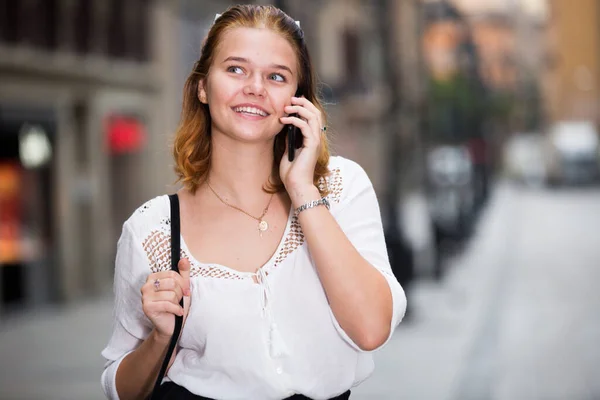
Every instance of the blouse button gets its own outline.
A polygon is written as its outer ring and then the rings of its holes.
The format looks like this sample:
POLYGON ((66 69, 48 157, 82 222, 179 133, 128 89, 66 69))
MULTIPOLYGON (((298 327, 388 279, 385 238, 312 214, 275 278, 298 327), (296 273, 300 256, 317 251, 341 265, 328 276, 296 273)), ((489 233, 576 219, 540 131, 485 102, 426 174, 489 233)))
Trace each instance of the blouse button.
POLYGON ((280 367, 279 366, 276 370, 277 374, 281 375, 283 373, 283 369, 280 367))

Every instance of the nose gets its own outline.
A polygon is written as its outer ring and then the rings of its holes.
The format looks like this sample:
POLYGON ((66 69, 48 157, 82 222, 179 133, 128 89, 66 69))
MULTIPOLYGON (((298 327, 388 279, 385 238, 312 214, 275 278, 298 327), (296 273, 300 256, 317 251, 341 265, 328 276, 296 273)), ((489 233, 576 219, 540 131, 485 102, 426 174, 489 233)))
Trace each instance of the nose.
POLYGON ((262 77, 257 74, 255 76, 251 77, 244 88, 244 93, 248 95, 253 95, 263 97, 265 96, 266 92, 262 77))

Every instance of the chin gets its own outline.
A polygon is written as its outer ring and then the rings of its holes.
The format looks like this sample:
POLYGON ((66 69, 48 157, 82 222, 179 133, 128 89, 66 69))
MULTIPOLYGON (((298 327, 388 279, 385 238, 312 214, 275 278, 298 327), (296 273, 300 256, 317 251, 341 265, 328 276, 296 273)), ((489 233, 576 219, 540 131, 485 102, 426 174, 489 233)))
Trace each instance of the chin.
POLYGON ((276 135, 280 132, 280 130, 274 131, 269 130, 269 131, 254 129, 241 129, 233 132, 231 136, 243 142, 252 143, 269 141, 273 140, 276 135))

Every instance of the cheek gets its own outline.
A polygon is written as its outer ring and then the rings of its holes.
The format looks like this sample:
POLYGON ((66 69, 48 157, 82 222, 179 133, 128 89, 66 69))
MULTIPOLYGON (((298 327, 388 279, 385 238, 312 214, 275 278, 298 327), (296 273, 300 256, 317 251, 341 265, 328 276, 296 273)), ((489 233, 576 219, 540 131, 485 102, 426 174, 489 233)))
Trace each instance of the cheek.
POLYGON ((290 105, 291 105, 291 99, 294 95, 294 93, 288 90, 284 90, 286 91, 281 91, 273 94, 273 96, 271 97, 274 107, 281 116, 286 114, 284 107, 290 105))
POLYGON ((219 85, 219 87, 213 87, 211 91, 210 90, 210 95, 209 100, 211 100, 213 106, 218 105, 224 105, 232 96, 231 92, 228 88, 223 86, 224 85, 219 85))
POLYGON ((226 79, 221 78, 217 74, 213 75, 213 79, 209 81, 209 85, 208 96, 209 101, 212 106, 224 106, 231 102, 235 96, 238 90, 237 84, 236 86, 234 82, 231 82, 226 79))

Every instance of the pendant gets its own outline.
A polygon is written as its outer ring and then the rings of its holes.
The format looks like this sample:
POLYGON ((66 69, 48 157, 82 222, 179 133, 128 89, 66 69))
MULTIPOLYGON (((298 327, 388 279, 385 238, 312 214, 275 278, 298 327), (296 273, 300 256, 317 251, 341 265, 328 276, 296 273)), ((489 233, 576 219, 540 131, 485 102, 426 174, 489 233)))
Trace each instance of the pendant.
POLYGON ((261 220, 258 225, 258 228, 262 236, 262 232, 263 232, 267 231, 269 227, 267 222, 265 220, 261 220))

